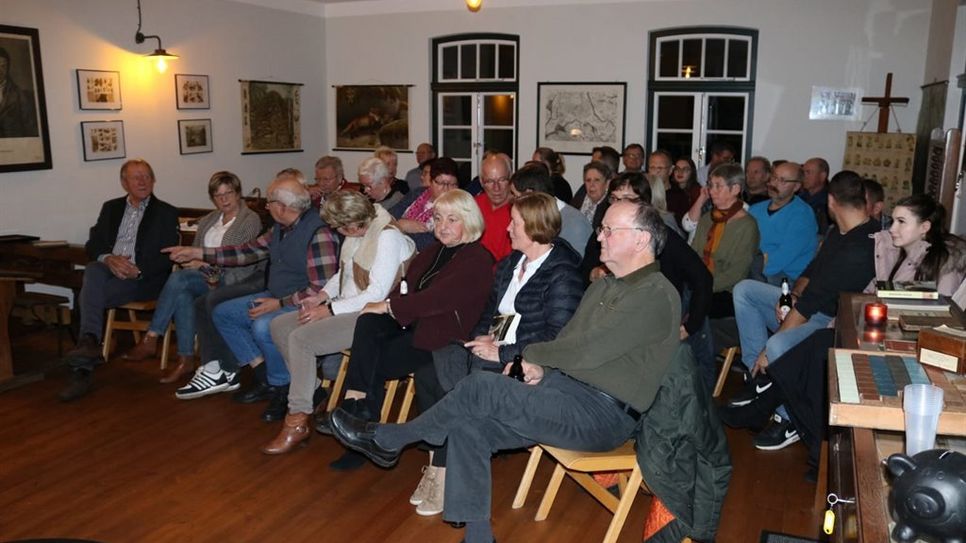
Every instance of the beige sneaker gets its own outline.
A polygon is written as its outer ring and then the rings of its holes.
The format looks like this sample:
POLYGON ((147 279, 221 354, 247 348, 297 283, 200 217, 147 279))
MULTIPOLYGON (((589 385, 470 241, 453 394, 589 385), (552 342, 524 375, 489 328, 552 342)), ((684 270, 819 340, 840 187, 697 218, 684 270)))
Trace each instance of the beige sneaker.
POLYGON ((422 502, 416 508, 416 514, 423 516, 432 516, 437 515, 443 512, 445 475, 445 468, 434 468, 436 473, 422 502))
POLYGON ((438 468, 432 465, 428 465, 422 467, 422 476, 416 488, 412 494, 409 501, 413 505, 418 506, 425 500, 431 485, 436 477, 438 468))

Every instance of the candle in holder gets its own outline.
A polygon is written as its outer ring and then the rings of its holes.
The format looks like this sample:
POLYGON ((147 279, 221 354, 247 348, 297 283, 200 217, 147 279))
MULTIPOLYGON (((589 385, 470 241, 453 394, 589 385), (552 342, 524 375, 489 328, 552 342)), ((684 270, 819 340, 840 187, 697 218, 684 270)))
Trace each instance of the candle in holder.
POLYGON ((864 313, 866 325, 872 327, 885 327, 887 320, 887 306, 884 304, 879 302, 866 304, 864 313))

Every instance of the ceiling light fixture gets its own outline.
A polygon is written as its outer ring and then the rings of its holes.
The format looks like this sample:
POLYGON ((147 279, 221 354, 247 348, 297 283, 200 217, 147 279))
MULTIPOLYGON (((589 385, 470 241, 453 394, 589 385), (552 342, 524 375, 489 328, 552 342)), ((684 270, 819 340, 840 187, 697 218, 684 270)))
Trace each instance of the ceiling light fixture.
POLYGON ((466 5, 468 9, 472 12, 478 12, 480 9, 482 4, 482 0, 465 0, 466 5))
POLYGON ((155 61, 155 65, 159 73, 163 73, 167 67, 167 61, 179 58, 178 56, 167 52, 163 47, 159 36, 155 35, 146 35, 141 32, 142 23, 141 10, 141 1, 137 0, 138 18, 138 26, 135 37, 136 44, 142 44, 146 39, 151 38, 157 40, 157 48, 151 53, 144 56, 149 59, 155 61))

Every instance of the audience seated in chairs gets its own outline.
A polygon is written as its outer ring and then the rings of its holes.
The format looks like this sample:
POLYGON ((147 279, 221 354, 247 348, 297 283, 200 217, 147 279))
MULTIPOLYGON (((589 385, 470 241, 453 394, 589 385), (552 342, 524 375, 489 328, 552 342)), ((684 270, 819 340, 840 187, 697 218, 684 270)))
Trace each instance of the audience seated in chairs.
POLYGON ((597 208, 606 199, 609 182, 615 173, 604 163, 599 161, 592 161, 583 168, 583 184, 571 204, 582 213, 589 223, 593 222, 597 208))
MULTIPOLYGON (((285 313, 273 319, 270 326, 273 341, 283 356, 291 381, 287 395, 288 411, 279 434, 261 450, 267 454, 284 454, 309 437, 309 418, 323 394, 318 385, 316 357, 341 351, 350 347, 355 326, 360 311, 369 302, 383 301, 402 276, 405 266, 415 252, 415 244, 397 229, 390 214, 357 192, 341 191, 329 196, 322 210, 323 219, 346 238, 341 247, 339 270, 327 280, 322 290, 316 295, 303 298, 298 312, 285 313)), ((268 367, 269 373, 282 373, 287 370, 268 367)), ((273 364, 275 360, 267 357, 266 364, 273 364)))
POLYGON ((99 344, 104 330, 104 313, 107 308, 119 306, 129 302, 149 300, 157 297, 171 272, 171 264, 160 252, 162 248, 175 245, 178 241, 178 213, 176 208, 154 196, 155 175, 150 165, 142 159, 125 161, 120 170, 120 183, 127 195, 104 202, 85 247, 88 256, 92 261, 85 267, 83 283, 78 302, 80 319, 78 344, 65 357, 71 371, 68 386, 58 394, 61 401, 74 401, 90 392, 94 367, 103 361, 99 344))
POLYGON ((390 212, 394 217, 398 212, 397 223, 398 229, 409 235, 415 241, 417 249, 421 250, 434 241, 433 233, 433 209, 436 199, 447 191, 458 188, 458 168, 456 162, 448 157, 441 157, 427 162, 430 171, 428 188, 421 187, 409 193, 416 198, 400 211, 404 201, 394 207, 390 212))
POLYGON ((552 149, 548 147, 538 147, 534 152, 532 156, 532 161, 537 161, 542 163, 549 169, 552 185, 552 194, 558 199, 565 203, 569 203, 573 200, 574 196, 572 188, 569 183, 563 176, 565 172, 566 168, 563 156, 552 149))
MULTIPOLYGON (((580 211, 559 198, 555 198, 556 204, 561 215, 562 223, 560 237, 568 242, 582 257, 588 239, 592 237, 592 229, 590 223, 580 211)), ((530 161, 511 176, 511 190, 515 198, 530 192, 539 192, 554 195, 553 183, 544 162, 530 161)))
MULTIPOLYGON (((383 403, 385 381, 403 377, 423 367, 432 367, 432 352, 454 341, 467 341, 484 308, 493 278, 493 259, 479 241, 484 225, 479 209, 470 194, 461 190, 451 190, 439 197, 434 208, 434 231, 438 241, 419 253, 410 265, 405 277, 406 292, 398 286, 386 300, 367 304, 362 310, 355 327, 346 383, 347 392, 342 408, 366 420, 377 420, 383 403)), ((348 453, 331 465, 335 469, 352 469, 360 466, 365 461, 354 453, 348 453)), ((424 390, 417 390, 417 402, 422 408, 431 404, 424 390)), ((329 433, 327 419, 321 419, 316 429, 322 433, 329 433)))
MULTIPOLYGON (((415 371, 417 390, 423 389, 433 404, 471 372, 484 370, 500 373, 529 344, 553 339, 569 320, 583 295, 583 282, 579 274, 580 257, 567 242, 559 238, 561 220, 554 196, 542 193, 528 193, 515 199, 511 213, 510 236, 514 252, 498 264, 492 290, 481 318, 470 335, 473 339, 464 345, 449 345, 433 352, 434 365, 415 371)), ((429 465, 424 468, 422 478, 410 500, 418 514, 426 516, 442 513, 446 459, 445 446, 432 448, 429 465)))
MULTIPOLYGON (((193 260, 182 264, 181 269, 172 273, 160 293, 149 328, 141 342, 122 357, 128 360, 142 360, 156 355, 158 340, 165 332, 173 319, 176 326, 178 362, 161 378, 161 383, 174 383, 195 370, 194 350, 195 340, 195 300, 208 292, 211 287, 226 286, 244 282, 251 276, 262 273, 264 267, 261 263, 225 269, 211 266, 200 260, 193 260)), ((208 194, 216 209, 199 220, 193 247, 212 247, 239 245, 258 237, 261 229, 260 217, 243 203, 241 181, 233 172, 219 171, 212 175, 208 183, 208 194)))
POLYGON ((296 310, 303 299, 318 293, 337 269, 336 238, 311 205, 309 191, 292 179, 276 179, 268 188, 268 208, 276 223, 270 231, 246 244, 224 247, 177 247, 166 250, 174 261, 179 263, 199 259, 221 266, 244 266, 270 258, 266 289, 223 302, 215 307, 212 318, 219 333, 225 338, 236 359, 213 361, 201 367, 190 381, 175 393, 179 399, 193 399, 214 393, 238 388, 239 368, 234 362, 254 368, 256 377, 252 388, 236 393, 235 400, 245 403, 274 399, 262 416, 269 421, 284 417, 289 375, 269 332, 269 323, 275 316, 296 310), (263 364, 267 359, 272 359, 271 363, 263 364))
POLYGON ((756 221, 744 210, 744 202, 740 199, 744 178, 744 171, 739 165, 725 164, 717 168, 711 173, 708 183, 707 192, 713 204, 713 209, 701 216, 691 245, 713 276, 713 295, 710 314, 711 319, 734 316, 734 309, 731 291, 738 282, 748 277, 752 262, 759 246, 759 234, 756 221))
POLYGON ((512 201, 512 195, 510 187, 510 178, 512 171, 511 159, 504 153, 491 153, 482 161, 480 169, 480 181, 483 191, 474 197, 482 215, 485 227, 480 242, 491 254, 496 262, 500 261, 512 251, 507 229, 510 221, 510 205, 512 201))

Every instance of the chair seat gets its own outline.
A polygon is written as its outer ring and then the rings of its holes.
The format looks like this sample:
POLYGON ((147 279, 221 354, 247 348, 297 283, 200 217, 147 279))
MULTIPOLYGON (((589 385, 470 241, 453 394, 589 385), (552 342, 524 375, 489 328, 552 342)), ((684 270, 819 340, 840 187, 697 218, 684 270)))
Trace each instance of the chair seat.
POLYGON ((634 449, 634 442, 629 441, 616 449, 604 452, 582 452, 542 445, 543 449, 568 470, 585 472, 633 470, 637 463, 636 453, 634 449))
POLYGON ((148 301, 142 301, 130 302, 117 307, 116 309, 122 309, 138 311, 147 311, 154 310, 157 304, 156 300, 150 300, 148 301))

